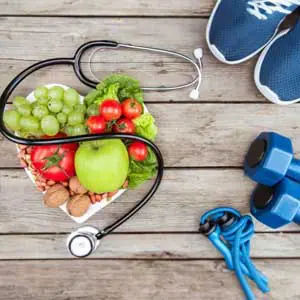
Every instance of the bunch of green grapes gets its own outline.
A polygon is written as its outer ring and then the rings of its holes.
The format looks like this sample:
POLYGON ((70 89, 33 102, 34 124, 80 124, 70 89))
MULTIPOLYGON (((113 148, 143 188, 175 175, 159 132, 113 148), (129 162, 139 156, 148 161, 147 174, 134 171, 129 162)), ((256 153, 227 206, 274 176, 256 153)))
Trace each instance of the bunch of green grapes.
POLYGON ((44 135, 53 136, 60 132, 64 132, 70 136, 86 134, 88 132, 85 123, 87 116, 98 114, 98 108, 91 106, 87 108, 85 104, 80 104, 80 97, 76 90, 70 88, 66 90, 59 86, 54 86, 48 89, 46 86, 40 86, 34 92, 34 94, 36 101, 30 103, 26 98, 18 96, 13 99, 13 109, 4 111, 4 122, 8 128, 23 137, 34 136, 39 137, 44 135))

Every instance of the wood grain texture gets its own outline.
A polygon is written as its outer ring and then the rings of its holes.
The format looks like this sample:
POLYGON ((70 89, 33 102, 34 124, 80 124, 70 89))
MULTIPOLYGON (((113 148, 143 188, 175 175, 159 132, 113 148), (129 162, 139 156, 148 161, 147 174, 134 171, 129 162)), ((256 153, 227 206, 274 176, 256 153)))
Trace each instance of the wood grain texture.
MULTIPOLYGON (((209 53, 204 59, 205 66, 201 88, 201 97, 196 102, 266 102, 264 98, 258 93, 253 83, 252 73, 253 65, 253 61, 243 65, 237 69, 217 62, 209 53), (234 94, 232 91, 232 83, 237 81, 240 83, 234 87, 234 94)), ((100 80, 112 73, 118 73, 127 74, 136 78, 145 86, 176 85, 189 82, 194 78, 195 74, 192 69, 191 65, 181 62, 153 62, 113 63, 97 62, 92 64, 92 69, 96 76, 100 80)), ((50 83, 61 83, 74 88, 84 95, 90 90, 77 79, 71 67, 65 66, 53 66, 37 71, 24 80, 12 95, 26 95, 38 86, 50 83)), ((3 84, 0 88, 1 93, 5 86, 9 82, 24 69, 36 61, 13 60, 6 60, 2 59, 0 62, 0 70, 4 70, 0 74, 0 79, 3 84)), ((191 88, 162 93, 160 92, 145 92, 145 100, 148 102, 176 102, 191 101, 189 94, 191 88)), ((82 63, 82 67, 86 75, 91 77, 87 63, 82 63)))
MULTIPOLYGON (((213 259, 222 257, 211 244, 206 237, 197 233, 190 234, 184 233, 182 234, 112 234, 102 240, 100 248, 90 256, 90 258, 113 259, 151 259, 155 260, 162 259, 213 259)), ((67 235, 49 234, 31 235, 0 235, 0 260, 23 259, 69 259, 73 258, 68 252, 65 246, 67 235)), ((300 235, 293 233, 257 233, 252 240, 252 247, 251 256, 254 258, 274 257, 279 258, 300 258, 300 235)))
MULTIPOLYGON (((299 121, 300 105, 295 105, 284 107, 268 104, 155 104, 148 104, 149 109, 156 119, 159 130, 157 141, 157 145, 161 148, 165 161, 166 167, 241 167, 246 152, 250 144, 261 131, 275 131, 292 138, 296 155, 298 155, 300 150, 299 121)), ((0 161, 0 167, 14 167, 19 166, 15 153, 15 145, 6 140, 2 139, 0 143, 0 156, 5 158, 0 161)))
MULTIPOLYGON (((181 20, 170 18, 51 18, 35 17, 31 18, 23 17, 2 17, 0 24, 1 50, 0 59, 38 60, 60 56, 61 57, 69 57, 73 55, 77 47, 83 43, 92 40, 114 40, 119 42, 160 47, 179 51, 189 55, 193 54, 193 49, 200 46, 204 47, 205 43, 205 31, 207 20, 195 18, 185 18, 181 20)), ((100 61, 113 62, 144 62, 156 60, 157 62, 161 62, 163 56, 155 54, 148 54, 143 51, 125 50, 123 51, 112 51, 106 56, 105 52, 98 56, 100 61)), ((178 60, 173 57, 166 57, 163 61, 173 61, 178 60)), ((87 61, 86 55, 82 61, 87 61)), ((205 48, 205 54, 209 51, 205 48)))
MULTIPOLYGON (((220 295, 225 299, 243 299, 244 297, 234 274, 228 271, 222 261, 139 261, 93 260, 57 261, 6 261, 0 262, 0 287, 2 298, 8 300, 48 300, 52 299, 59 300, 74 299, 87 300, 129 300, 133 299, 146 300, 155 298, 161 300, 170 299, 179 300, 220 299, 220 295)), ((263 260, 255 261, 257 267, 270 278, 271 293, 264 296, 254 288, 257 299, 271 299, 294 300, 299 299, 300 293, 298 288, 300 277, 299 272, 300 260, 263 260)))
MULTIPOLYGON (((201 46, 204 50, 204 67, 200 101, 229 102, 242 102, 265 101, 263 97, 258 93, 253 83, 253 61, 239 66, 228 66, 217 61, 210 53, 206 45, 205 36, 206 20, 201 19, 187 18, 181 20, 158 18, 151 19, 136 18, 132 19, 120 18, 91 19, 79 18, 23 18, 5 17, 0 21, 0 46, 3 45, 0 55, 1 82, 7 83, 23 69, 38 60, 60 56, 72 56, 79 45, 90 40, 108 39, 135 44, 158 47, 177 51, 191 56, 194 48, 201 46), (232 90, 234 81, 240 84, 234 86, 234 93, 232 90), (37 53, 36 49, 40 49, 37 53)), ((159 55, 142 51, 120 50, 103 51, 96 53, 92 62, 98 79, 112 72, 118 72, 127 73, 136 77, 141 81, 142 85, 174 85, 189 81, 196 75, 191 70, 191 66, 172 56, 159 55)), ((57 67, 43 69, 24 81, 18 90, 22 95, 38 85, 56 81, 74 86, 81 92, 88 91, 78 81, 70 67, 55 66, 57 67)), ((189 101, 189 89, 174 92, 162 93, 148 93, 147 101, 189 101)), ((91 50, 83 56, 82 62, 88 62, 91 54, 91 50)), ((82 65, 88 77, 90 77, 86 64, 82 65)))
MULTIPOLYGON (((199 217, 207 210, 219 206, 231 206, 237 208, 243 213, 249 213, 249 198, 254 186, 253 182, 244 176, 241 170, 231 170, 167 170, 162 183, 157 193, 147 206, 143 209, 133 218, 122 225, 117 232, 197 232, 199 224, 199 217)), ((76 225, 64 212, 58 209, 50 209, 43 206, 41 193, 36 190, 22 170, 0 170, 0 192, 2 196, 0 204, 0 233, 67 232, 74 230, 76 225)), ((135 191, 128 191, 118 200, 109 205, 103 210, 94 215, 87 223, 103 227, 132 207, 135 203, 147 190, 147 184, 135 191)), ((299 231, 299 226, 291 225, 280 229, 285 230, 299 231)), ((264 231, 269 230, 257 222, 255 230, 264 231)))
POLYGON ((50 15, 66 15, 70 16, 74 15, 79 16, 137 16, 207 16, 209 13, 214 3, 214 0, 203 0, 199 1, 193 0, 186 1, 176 0, 172 0, 171 3, 167 1, 162 2, 158 0, 134 0, 118 1, 100 0, 102 1, 92 0, 85 1, 83 0, 73 0, 69 1, 51 0, 38 1, 30 0, 14 0, 10 1, 6 0, 0 0, 0 7, 1 15, 41 15, 45 16, 50 15))

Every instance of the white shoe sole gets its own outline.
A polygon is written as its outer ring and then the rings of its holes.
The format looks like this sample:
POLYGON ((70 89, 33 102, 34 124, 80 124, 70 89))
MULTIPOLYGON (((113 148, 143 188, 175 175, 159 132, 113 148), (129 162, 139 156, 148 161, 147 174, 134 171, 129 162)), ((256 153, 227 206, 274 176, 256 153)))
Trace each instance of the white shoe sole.
POLYGON ((246 57, 242 59, 234 61, 228 61, 215 45, 210 43, 210 39, 209 39, 211 27, 212 24, 217 10, 222 1, 223 0, 217 0, 217 2, 211 14, 207 25, 206 32, 206 39, 209 49, 218 60, 224 63, 233 65, 242 63, 250 59, 256 55, 264 49, 272 40, 276 35, 278 32, 280 26, 286 16, 284 16, 282 20, 277 27, 273 35, 266 44, 265 44, 257 50, 246 57))
POLYGON ((288 33, 291 29, 289 28, 279 33, 268 45, 263 51, 259 57, 257 63, 255 67, 254 76, 254 80, 257 88, 263 96, 272 102, 276 104, 283 105, 287 105, 295 103, 299 101, 300 101, 300 98, 293 100, 287 101, 281 100, 279 96, 267 86, 262 84, 260 81, 260 77, 261 67, 267 54, 269 50, 276 41, 280 38, 288 33))

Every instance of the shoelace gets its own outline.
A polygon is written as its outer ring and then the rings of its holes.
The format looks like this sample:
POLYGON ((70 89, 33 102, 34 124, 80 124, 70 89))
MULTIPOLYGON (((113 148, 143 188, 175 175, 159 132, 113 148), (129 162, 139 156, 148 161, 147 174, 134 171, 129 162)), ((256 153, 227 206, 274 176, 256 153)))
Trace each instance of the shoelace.
POLYGON ((263 293, 269 292, 268 279, 259 271, 256 268, 252 262, 250 256, 250 241, 254 233, 254 224, 252 218, 249 216, 243 216, 236 210, 228 207, 224 207, 211 210, 205 213, 200 220, 200 232, 206 234, 208 238, 224 257, 228 269, 234 270, 247 299, 250 300, 254 300, 255 297, 245 277, 246 276, 254 282, 263 293))
POLYGON ((292 11, 288 9, 290 6, 295 5, 300 5, 300 0, 251 0, 253 1, 248 1, 249 8, 248 6, 247 10, 248 12, 256 17, 261 20, 265 20, 269 17, 266 15, 270 15, 274 12, 279 12, 285 14, 290 14, 292 11))

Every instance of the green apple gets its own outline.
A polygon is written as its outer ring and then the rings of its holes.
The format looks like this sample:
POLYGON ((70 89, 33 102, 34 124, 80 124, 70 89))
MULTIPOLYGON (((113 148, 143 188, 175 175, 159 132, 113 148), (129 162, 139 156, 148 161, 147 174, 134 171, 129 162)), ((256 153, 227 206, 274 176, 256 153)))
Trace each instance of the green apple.
POLYGON ((108 139, 106 140, 101 140, 82 143, 78 149, 75 156, 75 167, 77 176, 81 184, 90 191, 96 193, 102 193, 114 191, 120 188, 127 178, 129 166, 129 161, 127 149, 123 142, 119 139, 108 139))

